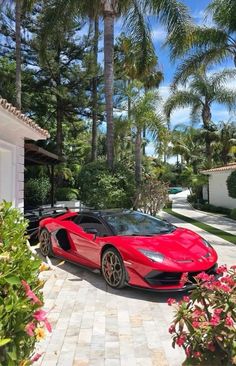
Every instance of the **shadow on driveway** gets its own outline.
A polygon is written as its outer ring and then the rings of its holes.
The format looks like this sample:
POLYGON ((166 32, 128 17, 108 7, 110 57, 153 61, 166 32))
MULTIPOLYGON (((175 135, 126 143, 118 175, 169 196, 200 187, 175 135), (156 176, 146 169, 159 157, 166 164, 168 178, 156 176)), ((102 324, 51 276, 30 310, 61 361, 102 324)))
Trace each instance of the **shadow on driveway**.
MULTIPOLYGON (((93 271, 87 268, 68 262, 65 262, 58 267, 58 268, 76 277, 69 278, 68 276, 67 280, 73 282, 79 281, 84 281, 88 282, 93 286, 100 290, 105 292, 111 294, 128 298, 135 299, 142 301, 147 301, 157 303, 167 303, 168 298, 172 297, 179 301, 188 292, 175 293, 177 292, 170 292, 164 293, 129 287, 128 286, 122 289, 114 289, 107 285, 101 274, 99 270, 93 271)), ((54 266, 58 266, 64 259, 52 257, 54 258, 49 258, 54 266)), ((42 260, 45 261, 45 258, 40 254, 39 249, 36 249, 37 253, 42 260)))

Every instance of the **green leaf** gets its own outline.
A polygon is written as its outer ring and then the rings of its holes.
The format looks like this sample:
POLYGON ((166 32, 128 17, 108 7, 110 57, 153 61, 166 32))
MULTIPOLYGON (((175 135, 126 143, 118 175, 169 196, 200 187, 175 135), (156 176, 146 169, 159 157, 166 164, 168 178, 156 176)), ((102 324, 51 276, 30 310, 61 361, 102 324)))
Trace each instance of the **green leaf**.
POLYGON ((20 282, 20 281, 19 277, 12 275, 14 276, 9 276, 5 277, 6 282, 12 285, 17 284, 21 283, 20 282))
POLYGON ((9 338, 5 338, 7 339, 0 339, 0 347, 5 345, 11 341, 11 339, 9 338))

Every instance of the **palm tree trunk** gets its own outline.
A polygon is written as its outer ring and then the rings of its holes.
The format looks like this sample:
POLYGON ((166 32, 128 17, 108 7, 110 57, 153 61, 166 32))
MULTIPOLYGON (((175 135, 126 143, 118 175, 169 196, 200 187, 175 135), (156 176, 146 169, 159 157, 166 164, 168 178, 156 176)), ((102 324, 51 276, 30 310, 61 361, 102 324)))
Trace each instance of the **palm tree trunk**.
MULTIPOLYGON (((206 100, 203 108, 202 113, 203 126, 206 131, 209 131, 211 120, 211 112, 209 104, 207 100, 206 100)), ((205 139, 206 152, 206 156, 207 164, 208 168, 210 168, 212 164, 212 158, 211 143, 208 134, 206 134, 205 139)))
POLYGON ((91 161, 95 161, 97 158, 97 110, 98 104, 97 99, 98 101, 97 92, 97 74, 96 76, 97 70, 98 48, 99 28, 99 23, 97 15, 94 20, 94 45, 93 49, 94 63, 94 71, 95 73, 92 82, 92 146, 91 157, 91 161))
POLYGON ((21 31, 21 0, 16 0, 15 9, 15 26, 16 46, 16 106, 20 111, 21 109, 21 31))
POLYGON ((113 62, 114 56, 114 18, 115 14, 111 4, 109 0, 106 0, 104 4, 104 64, 105 86, 105 95, 107 127, 107 160, 109 169, 113 170, 114 156, 114 137, 113 114, 113 89, 114 77, 113 62))
POLYGON ((135 179, 137 188, 140 186, 141 182, 141 165, 142 147, 142 139, 141 135, 142 131, 140 128, 137 128, 135 142, 135 179))

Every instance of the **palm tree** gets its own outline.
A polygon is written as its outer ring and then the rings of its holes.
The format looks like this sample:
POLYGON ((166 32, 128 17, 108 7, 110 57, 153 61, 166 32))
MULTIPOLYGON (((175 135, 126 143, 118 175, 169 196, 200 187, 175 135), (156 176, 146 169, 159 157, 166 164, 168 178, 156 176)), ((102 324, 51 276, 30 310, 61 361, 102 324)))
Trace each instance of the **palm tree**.
POLYGON ((233 153, 236 147, 236 124, 231 122, 227 122, 227 123, 222 122, 219 127, 219 129, 217 132, 219 141, 217 145, 218 149, 218 155, 222 163, 225 165, 231 161, 233 153))
POLYGON ((232 59, 236 68, 236 24, 235 20, 236 8, 236 0, 213 0, 207 8, 207 12, 211 15, 215 26, 211 27, 201 26, 187 25, 186 30, 183 36, 172 33, 168 40, 171 50, 171 55, 173 59, 183 57, 183 54, 187 56, 183 63, 179 66, 175 77, 175 81, 183 81, 203 64, 216 63, 221 62, 226 59, 232 59))
POLYGON ((107 160, 109 168, 113 169, 114 153, 114 136, 113 113, 113 93, 114 71, 113 61, 114 59, 114 22, 117 17, 122 16, 125 18, 125 25, 130 34, 133 39, 139 39, 142 44, 142 59, 145 65, 146 57, 146 52, 147 46, 150 40, 150 32, 146 21, 145 14, 151 14, 156 15, 161 22, 166 25, 168 33, 174 32, 181 34, 185 31, 185 25, 190 22, 187 7, 177 0, 86 0, 82 1, 74 0, 65 1, 63 0, 56 0, 54 5, 51 10, 55 19, 63 17, 69 13, 75 16, 79 14, 86 14, 89 16, 91 9, 96 9, 97 13, 103 17, 104 21, 104 65, 105 87, 106 121, 107 119, 107 160))
POLYGON ((141 179, 142 175, 141 171, 142 147, 142 131, 145 125, 147 127, 152 135, 152 138, 157 140, 159 136, 160 131, 165 128, 164 119, 162 115, 156 111, 156 102, 160 99, 159 96, 151 91, 149 91, 142 96, 138 95, 132 102, 133 108, 132 106, 131 114, 133 125, 135 128, 135 178, 137 187, 139 187, 141 183, 141 179))
MULTIPOLYGON (((128 37, 123 34, 121 34, 116 45, 115 54, 115 65, 117 69, 117 73, 119 78, 124 78, 128 85, 129 86, 132 81, 137 80, 142 82, 145 92, 154 88, 158 88, 160 84, 164 77, 158 65, 158 59, 155 53, 154 45, 151 41, 147 44, 145 61, 144 63, 143 56, 143 43, 137 40, 135 44, 131 37, 128 37)), ((129 91, 127 94, 128 104, 128 119, 130 119, 131 107, 131 99, 129 91)), ((146 128, 144 125, 143 132, 143 154, 145 155, 146 128)))
MULTIPOLYGON (((209 132, 214 132, 215 127, 212 123, 211 116, 211 108, 213 103, 216 102, 225 105, 230 110, 235 107, 236 101, 236 93, 234 90, 230 90, 225 87, 225 82, 236 75, 236 70, 228 70, 210 75, 207 75, 205 68, 202 67, 199 71, 194 74, 190 80, 188 88, 184 90, 174 90, 172 94, 167 101, 164 108, 168 119, 169 119, 174 109, 181 107, 186 107, 190 106, 192 110, 191 113, 192 120, 195 120, 201 117, 204 129, 209 132)), ((209 166, 211 166, 211 140, 210 135, 206 133, 205 136, 206 156, 209 166)))

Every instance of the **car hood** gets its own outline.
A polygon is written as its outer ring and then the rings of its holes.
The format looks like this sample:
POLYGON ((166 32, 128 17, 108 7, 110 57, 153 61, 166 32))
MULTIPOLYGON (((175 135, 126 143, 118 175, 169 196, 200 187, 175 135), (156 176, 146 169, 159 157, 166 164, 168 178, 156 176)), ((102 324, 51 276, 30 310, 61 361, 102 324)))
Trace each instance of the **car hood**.
POLYGON ((197 234, 187 229, 178 228, 171 233, 165 234, 161 234, 150 237, 140 236, 135 236, 123 237, 123 243, 131 246, 137 249, 143 249, 160 252, 167 257, 176 261, 194 260, 207 255, 212 249, 205 246, 203 242, 201 237, 197 234))

